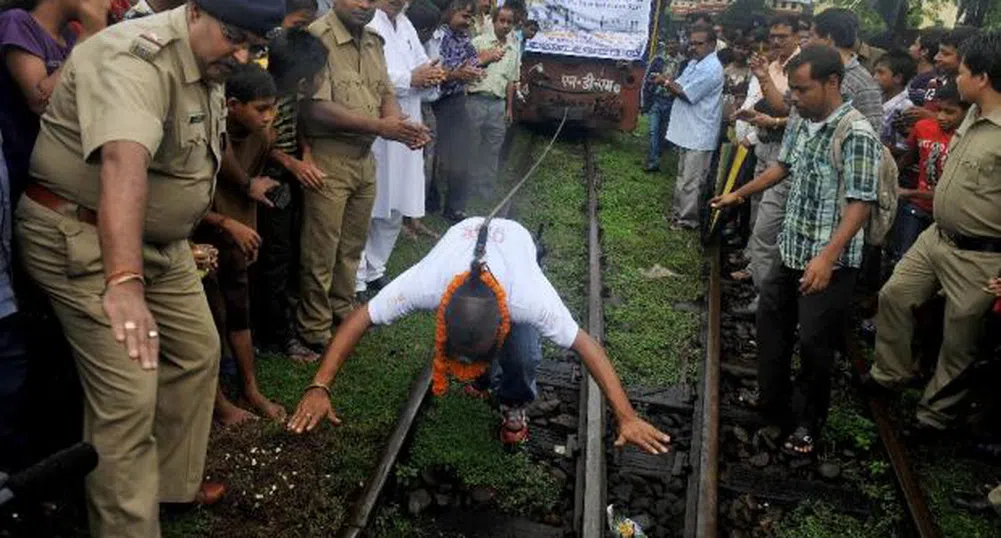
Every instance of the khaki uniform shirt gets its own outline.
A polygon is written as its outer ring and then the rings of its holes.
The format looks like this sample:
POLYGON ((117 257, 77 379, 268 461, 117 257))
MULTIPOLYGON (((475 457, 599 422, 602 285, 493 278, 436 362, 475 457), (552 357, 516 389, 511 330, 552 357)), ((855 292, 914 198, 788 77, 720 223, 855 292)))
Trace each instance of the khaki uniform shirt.
POLYGON ((1001 237, 1001 150, 1001 109, 987 116, 981 116, 978 106, 973 105, 949 144, 949 150, 942 174, 935 191, 933 208, 935 221, 943 229, 966 236, 1001 237))
MULTIPOLYGON (((323 17, 313 22, 309 27, 309 32, 320 39, 328 51, 327 68, 322 85, 313 96, 313 100, 335 102, 353 113, 373 118, 380 118, 383 100, 394 95, 393 86, 389 78, 383 51, 383 39, 373 30, 365 27, 359 42, 340 20, 332 9, 323 17)), ((313 148, 313 155, 322 159, 327 153, 343 154, 343 147, 347 144, 367 153, 375 139, 375 135, 346 132, 317 134, 311 133, 307 122, 306 131, 313 148)))
POLYGON ((189 42, 185 6, 171 11, 115 25, 77 46, 63 68, 60 85, 56 88, 42 117, 40 131, 31 160, 30 174, 41 184, 62 197, 96 211, 100 200, 101 147, 111 141, 131 141, 141 144, 152 157, 148 172, 148 192, 143 239, 159 245, 188 237, 210 207, 225 141, 226 113, 223 85, 203 81, 189 42))

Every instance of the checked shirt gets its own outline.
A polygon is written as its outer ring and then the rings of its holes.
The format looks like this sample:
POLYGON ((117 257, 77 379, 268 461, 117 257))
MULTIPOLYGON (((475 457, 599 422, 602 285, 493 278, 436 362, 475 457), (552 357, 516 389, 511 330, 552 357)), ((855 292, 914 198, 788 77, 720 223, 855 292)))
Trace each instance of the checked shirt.
MULTIPOLYGON (((779 248, 783 264, 791 269, 802 270, 828 243, 840 223, 842 203, 837 199, 840 189, 847 200, 873 202, 877 200, 878 174, 882 157, 882 147, 878 137, 867 121, 860 120, 853 123, 841 147, 841 170, 839 174, 832 160, 833 136, 839 121, 851 108, 851 103, 847 102, 818 124, 796 116, 786 130, 778 159, 789 171, 788 181, 792 181, 782 228, 779 237, 779 248)), ((860 229, 844 250, 837 266, 858 268, 861 264, 864 231, 860 229)))

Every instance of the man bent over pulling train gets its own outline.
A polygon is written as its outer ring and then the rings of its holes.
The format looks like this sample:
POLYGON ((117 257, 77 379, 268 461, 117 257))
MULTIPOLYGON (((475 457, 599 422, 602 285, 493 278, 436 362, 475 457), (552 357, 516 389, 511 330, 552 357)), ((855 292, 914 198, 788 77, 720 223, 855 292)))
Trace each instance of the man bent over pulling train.
POLYGON ((502 409, 501 441, 512 445, 526 440, 529 430, 524 407, 536 398, 536 369, 542 357, 540 335, 577 352, 606 395, 619 423, 618 447, 630 442, 651 453, 665 453, 671 438, 640 418, 630 404, 614 370, 600 344, 579 327, 536 261, 536 247, 530 233, 516 221, 497 219, 486 222, 478 217, 466 219, 452 227, 424 259, 391 282, 370 302, 351 313, 339 327, 325 353, 313 384, 308 387, 287 427, 297 433, 314 429, 324 418, 337 425, 340 421, 331 406, 329 386, 346 359, 371 324, 387 325, 415 310, 437 310, 433 392, 441 396, 448 388, 448 373, 462 381, 478 381, 491 387, 502 409))

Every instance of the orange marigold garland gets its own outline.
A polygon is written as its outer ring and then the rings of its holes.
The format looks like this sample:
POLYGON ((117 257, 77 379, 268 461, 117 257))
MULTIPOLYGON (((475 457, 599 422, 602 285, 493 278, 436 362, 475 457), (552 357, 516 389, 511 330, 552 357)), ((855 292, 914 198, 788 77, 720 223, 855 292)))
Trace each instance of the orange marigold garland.
MULTIPOLYGON (((464 283, 470 275, 469 270, 454 277, 447 287, 437 310, 435 336, 435 352, 433 362, 432 393, 439 397, 447 391, 449 375, 463 382, 473 381, 489 370, 490 362, 479 362, 471 364, 465 364, 454 358, 448 356, 447 345, 446 310, 456 290, 464 283)), ((483 270, 480 275, 481 281, 492 290, 496 297, 501 318, 501 322, 495 338, 498 345, 502 345, 510 330, 510 317, 507 305, 505 291, 489 271, 483 270)))

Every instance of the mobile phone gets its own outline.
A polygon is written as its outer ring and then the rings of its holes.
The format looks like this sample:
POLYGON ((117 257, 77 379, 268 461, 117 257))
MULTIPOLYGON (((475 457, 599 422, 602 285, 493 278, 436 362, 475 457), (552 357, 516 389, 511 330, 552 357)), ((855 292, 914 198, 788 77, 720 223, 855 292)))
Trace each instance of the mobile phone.
POLYGON ((265 193, 266 198, 278 209, 283 210, 287 208, 291 202, 291 189, 286 182, 272 188, 265 193))

